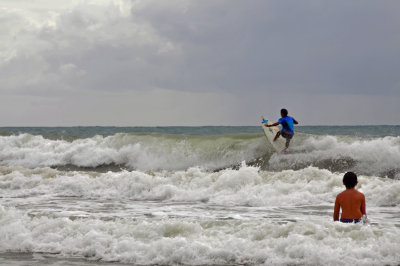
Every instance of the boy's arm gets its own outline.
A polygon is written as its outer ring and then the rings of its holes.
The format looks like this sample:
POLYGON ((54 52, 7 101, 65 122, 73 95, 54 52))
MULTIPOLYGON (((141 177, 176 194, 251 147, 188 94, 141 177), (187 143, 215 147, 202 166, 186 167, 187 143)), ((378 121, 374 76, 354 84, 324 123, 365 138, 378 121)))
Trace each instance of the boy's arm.
POLYGON ((295 124, 299 124, 298 121, 293 118, 294 125, 295 124))
POLYGON ((338 197, 336 197, 334 208, 333 220, 336 221, 340 220, 339 219, 340 205, 339 203, 338 198, 338 197))
POLYGON ((277 122, 273 124, 267 125, 266 123, 265 126, 268 127, 276 126, 280 124, 281 123, 277 122))
POLYGON ((365 197, 366 196, 362 195, 362 200, 360 209, 363 216, 364 215, 366 214, 366 208, 365 197))

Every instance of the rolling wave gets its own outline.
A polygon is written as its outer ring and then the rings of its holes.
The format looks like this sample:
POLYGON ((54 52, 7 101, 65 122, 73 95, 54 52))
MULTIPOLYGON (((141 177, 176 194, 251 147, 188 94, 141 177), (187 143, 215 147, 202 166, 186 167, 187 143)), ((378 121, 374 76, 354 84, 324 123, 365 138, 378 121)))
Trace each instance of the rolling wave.
POLYGON ((262 138, 257 135, 232 135, 199 137, 195 136, 183 136, 160 134, 133 134, 119 133, 114 135, 106 137, 99 136, 71 141, 46 139, 41 136, 36 136, 28 134, 22 134, 15 136, 6 136, 0 137, 0 164, 5 165, 18 165, 29 168, 44 167, 72 167, 95 168, 107 166, 118 166, 130 169, 147 170, 179 170, 197 166, 211 170, 229 167, 244 161, 251 161, 263 155, 265 151, 262 138))
POLYGON ((77 139, 72 141, 60 140, 54 140, 35 135, 25 134, 6 136, 0 136, 0 165, 21 166, 29 168, 46 167, 53 167, 68 170, 90 169, 102 172, 122 168, 130 170, 185 170, 191 167, 200 167, 206 170, 215 170, 239 166, 244 160, 247 164, 259 166, 263 170, 270 170, 279 171, 287 169, 300 169, 311 166, 336 172, 354 171, 363 174, 400 179, 400 137, 364 138, 345 136, 320 136, 297 133, 291 146, 289 154, 276 154, 262 134, 240 134, 209 136, 191 136, 160 134, 144 134, 119 133, 107 137, 99 136, 77 139))
POLYGON ((269 168, 274 170, 293 169, 301 169, 308 166, 313 166, 337 172, 354 171, 360 174, 371 175, 400 179, 400 137, 389 137, 369 139, 341 136, 308 136, 292 148, 292 153, 286 154, 282 156, 274 155, 269 158, 268 162, 269 168))

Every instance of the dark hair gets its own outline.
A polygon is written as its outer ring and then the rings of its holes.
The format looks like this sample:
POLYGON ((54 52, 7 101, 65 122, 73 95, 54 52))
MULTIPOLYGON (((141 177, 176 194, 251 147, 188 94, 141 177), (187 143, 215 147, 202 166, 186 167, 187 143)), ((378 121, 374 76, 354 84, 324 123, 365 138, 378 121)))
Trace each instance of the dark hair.
POLYGON ((343 182, 347 189, 348 188, 354 188, 357 184, 358 183, 357 176, 355 173, 351 172, 346 172, 343 178, 343 182))
POLYGON ((288 115, 288 113, 287 109, 283 109, 285 108, 281 109, 281 115, 286 116, 288 115))

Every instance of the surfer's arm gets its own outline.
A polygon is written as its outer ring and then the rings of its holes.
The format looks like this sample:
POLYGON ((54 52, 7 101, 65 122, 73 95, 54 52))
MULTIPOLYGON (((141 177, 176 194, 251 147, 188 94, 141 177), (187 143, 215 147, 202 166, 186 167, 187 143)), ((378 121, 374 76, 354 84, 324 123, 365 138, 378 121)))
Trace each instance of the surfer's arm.
POLYGON ((276 126, 280 124, 281 123, 277 122, 273 124, 267 125, 266 123, 265 126, 268 127, 276 126))
POLYGON ((298 121, 293 118, 294 125, 295 124, 299 124, 298 121))

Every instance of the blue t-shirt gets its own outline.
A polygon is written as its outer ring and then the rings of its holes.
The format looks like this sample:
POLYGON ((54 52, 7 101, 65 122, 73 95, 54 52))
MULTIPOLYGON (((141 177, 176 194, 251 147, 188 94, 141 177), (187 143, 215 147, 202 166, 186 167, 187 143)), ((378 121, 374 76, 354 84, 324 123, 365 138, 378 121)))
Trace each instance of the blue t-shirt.
POLYGON ((289 133, 294 133, 294 119, 292 117, 288 116, 287 116, 279 119, 278 121, 282 126, 282 130, 280 131, 285 131, 289 133))

